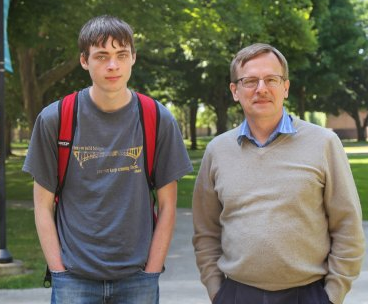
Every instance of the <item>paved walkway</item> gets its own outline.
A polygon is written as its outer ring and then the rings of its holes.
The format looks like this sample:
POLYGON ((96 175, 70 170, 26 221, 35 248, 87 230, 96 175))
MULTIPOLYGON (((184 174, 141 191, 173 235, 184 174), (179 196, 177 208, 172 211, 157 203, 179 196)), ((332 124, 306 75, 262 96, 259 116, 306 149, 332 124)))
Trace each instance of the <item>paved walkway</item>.
MULTIPOLYGON (((166 270, 160 279, 160 293, 161 295, 160 302, 167 304, 187 304, 210 303, 207 294, 206 290, 199 280, 199 274, 196 267, 191 241, 193 231, 192 226, 192 215, 190 209, 178 209, 178 213, 176 230, 172 244, 166 263, 166 270)), ((13 303, 24 304, 49 303, 51 290, 42 288, 37 289, 11 290, 0 290, 0 303, 13 303)), ((363 270, 360 276, 353 284, 352 290, 345 299, 345 303, 356 304, 368 304, 368 257, 366 254, 363 270)), ((368 222, 364 223, 366 238, 368 242, 368 222)))

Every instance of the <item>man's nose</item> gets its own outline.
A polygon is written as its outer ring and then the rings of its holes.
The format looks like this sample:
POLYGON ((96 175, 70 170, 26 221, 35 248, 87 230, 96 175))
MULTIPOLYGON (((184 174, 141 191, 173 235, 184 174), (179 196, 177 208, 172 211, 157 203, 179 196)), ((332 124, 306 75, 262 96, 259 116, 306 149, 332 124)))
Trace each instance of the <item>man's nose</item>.
POLYGON ((256 91, 264 91, 268 89, 268 88, 266 84, 263 79, 259 79, 256 89, 256 91))
POLYGON ((114 70, 119 68, 119 65, 117 60, 115 59, 110 59, 108 63, 108 69, 114 70))

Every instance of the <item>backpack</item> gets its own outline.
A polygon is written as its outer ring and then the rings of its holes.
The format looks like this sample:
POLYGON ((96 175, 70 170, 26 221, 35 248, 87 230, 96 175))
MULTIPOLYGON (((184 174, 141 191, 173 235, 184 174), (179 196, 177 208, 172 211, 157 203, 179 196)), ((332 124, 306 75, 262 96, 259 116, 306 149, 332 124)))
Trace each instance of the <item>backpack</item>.
MULTIPOLYGON (((156 200, 154 191, 155 187, 153 170, 154 166, 154 159, 159 128, 160 114, 157 101, 143 94, 136 93, 138 98, 139 116, 143 134, 143 150, 145 174, 152 198, 151 205, 154 228, 157 221, 157 216, 155 210, 155 204, 156 200)), ((55 224, 56 222, 56 214, 60 196, 65 183, 65 179, 71 154, 74 136, 77 123, 78 99, 78 91, 64 97, 58 104, 59 122, 59 130, 57 143, 58 147, 58 183, 55 195, 55 201, 56 205, 55 212, 55 224)), ((51 273, 47 266, 44 282, 44 287, 48 289, 51 285, 51 273)))

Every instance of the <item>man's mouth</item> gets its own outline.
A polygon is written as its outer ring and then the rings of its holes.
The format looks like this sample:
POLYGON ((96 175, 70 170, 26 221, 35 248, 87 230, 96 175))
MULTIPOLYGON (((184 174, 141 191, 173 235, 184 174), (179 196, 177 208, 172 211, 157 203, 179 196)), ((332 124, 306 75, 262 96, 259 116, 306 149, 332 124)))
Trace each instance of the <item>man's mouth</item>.
POLYGON ((271 102, 269 99, 257 99, 253 102, 256 103, 261 104, 265 104, 271 102))
POLYGON ((117 80, 122 76, 110 76, 105 78, 108 80, 114 81, 117 80))

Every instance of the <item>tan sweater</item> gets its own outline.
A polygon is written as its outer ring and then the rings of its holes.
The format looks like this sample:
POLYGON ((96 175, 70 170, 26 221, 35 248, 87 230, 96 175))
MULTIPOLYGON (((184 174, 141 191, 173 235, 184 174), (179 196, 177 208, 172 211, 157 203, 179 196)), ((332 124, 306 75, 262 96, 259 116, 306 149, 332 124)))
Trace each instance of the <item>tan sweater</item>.
POLYGON ((263 148, 258 148, 245 139, 240 147, 237 142, 239 127, 217 137, 208 145, 204 156, 194 190, 193 201, 194 232, 193 242, 201 279, 207 289, 211 300, 217 292, 225 275, 236 281, 263 289, 272 291, 305 285, 325 277, 326 283, 325 288, 332 302, 341 304, 353 281, 359 274, 364 253, 364 235, 360 202, 346 155, 339 139, 333 132, 295 118, 293 123, 298 132, 293 135, 280 135, 274 142, 263 148))

